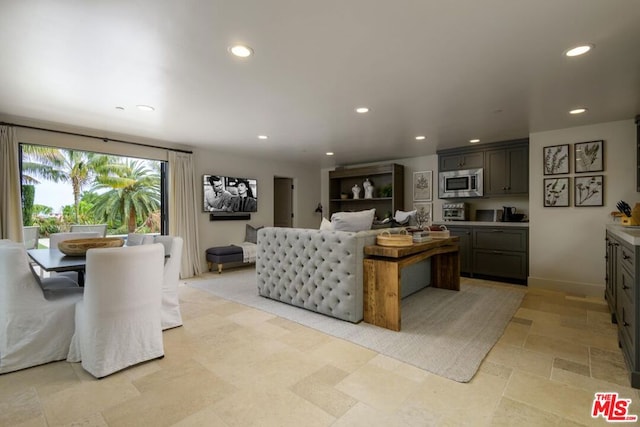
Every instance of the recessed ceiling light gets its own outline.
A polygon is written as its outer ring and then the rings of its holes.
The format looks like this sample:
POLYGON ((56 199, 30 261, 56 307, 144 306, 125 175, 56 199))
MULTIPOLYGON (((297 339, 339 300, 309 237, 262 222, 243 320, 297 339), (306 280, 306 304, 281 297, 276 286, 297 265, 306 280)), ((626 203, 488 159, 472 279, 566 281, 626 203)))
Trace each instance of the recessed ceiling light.
POLYGON ((419 135, 421 136, 416 136, 415 139, 418 140, 425 140, 426 138, 425 136, 419 135))
POLYGON ((245 58, 251 56, 253 53, 253 49, 247 46, 238 44, 230 47, 229 52, 238 57, 245 58))
POLYGON ((371 110, 367 107, 359 107, 355 109, 356 112, 362 114, 369 112, 371 110))
POLYGON ((585 113, 588 110, 585 108, 575 108, 577 109, 570 110, 569 113, 573 115, 585 113))
POLYGON ((264 135, 258 135, 258 139, 264 140, 268 139, 268 136, 264 135))
POLYGON ((149 112, 155 111, 155 108, 151 106, 147 105, 137 105, 137 108, 142 111, 146 111, 149 112))
POLYGON ((326 155, 329 156, 333 156, 334 154, 334 152, 326 152, 326 155))
POLYGON ((480 142, 480 139, 472 139, 468 141, 471 143, 476 143, 480 142))
POLYGON ((583 45, 575 47, 570 49, 565 52, 565 55, 569 57, 573 57, 582 55, 588 52, 593 49, 594 45, 590 44, 586 45, 583 45))

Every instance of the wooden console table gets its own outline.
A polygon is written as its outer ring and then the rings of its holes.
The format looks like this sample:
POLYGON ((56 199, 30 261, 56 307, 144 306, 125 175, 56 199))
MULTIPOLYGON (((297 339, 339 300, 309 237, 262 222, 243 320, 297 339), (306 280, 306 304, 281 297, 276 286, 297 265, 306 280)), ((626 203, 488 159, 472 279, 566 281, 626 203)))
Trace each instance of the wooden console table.
POLYGON ((419 243, 404 247, 388 247, 376 245, 364 247, 364 254, 369 257, 364 259, 364 321, 382 327, 396 331, 401 329, 401 288, 402 269, 406 267, 431 258, 431 286, 450 290, 459 291, 460 283, 459 236, 443 239, 436 239, 423 243, 419 243))

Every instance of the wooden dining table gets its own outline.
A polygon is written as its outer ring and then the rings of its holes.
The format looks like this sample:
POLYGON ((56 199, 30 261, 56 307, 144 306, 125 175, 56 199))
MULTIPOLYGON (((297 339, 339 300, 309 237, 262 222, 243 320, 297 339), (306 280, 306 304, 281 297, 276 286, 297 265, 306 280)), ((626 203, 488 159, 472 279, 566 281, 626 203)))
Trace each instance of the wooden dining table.
POLYGON ((67 256, 58 249, 48 248, 50 249, 33 249, 27 250, 28 255, 34 260, 39 267, 48 272, 60 272, 73 271, 78 272, 78 284, 83 287, 84 283, 84 274, 86 263, 86 256, 67 256))

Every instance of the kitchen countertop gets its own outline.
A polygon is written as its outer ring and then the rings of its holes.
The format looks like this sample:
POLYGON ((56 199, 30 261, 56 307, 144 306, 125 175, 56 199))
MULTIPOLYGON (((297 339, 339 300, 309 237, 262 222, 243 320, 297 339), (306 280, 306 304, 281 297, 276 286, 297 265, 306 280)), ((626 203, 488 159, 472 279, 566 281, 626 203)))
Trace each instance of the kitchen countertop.
POLYGON ((615 236, 628 243, 635 246, 640 246, 640 226, 634 226, 630 227, 617 224, 607 224, 606 229, 614 234, 615 236))
MULTIPOLYGON (((463 226, 475 226, 498 227, 529 227, 529 222, 501 222, 479 221, 438 221, 433 223, 435 225, 444 225, 448 227, 463 226)), ((640 228, 638 234, 640 237, 640 228)))

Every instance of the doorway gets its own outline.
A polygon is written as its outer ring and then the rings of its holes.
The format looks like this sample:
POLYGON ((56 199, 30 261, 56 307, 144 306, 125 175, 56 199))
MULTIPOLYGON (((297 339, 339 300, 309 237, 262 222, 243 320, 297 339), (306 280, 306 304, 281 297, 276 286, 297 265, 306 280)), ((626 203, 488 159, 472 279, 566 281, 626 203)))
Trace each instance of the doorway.
POLYGON ((293 225, 293 178, 274 177, 274 227, 287 227, 291 228, 293 225))

